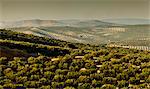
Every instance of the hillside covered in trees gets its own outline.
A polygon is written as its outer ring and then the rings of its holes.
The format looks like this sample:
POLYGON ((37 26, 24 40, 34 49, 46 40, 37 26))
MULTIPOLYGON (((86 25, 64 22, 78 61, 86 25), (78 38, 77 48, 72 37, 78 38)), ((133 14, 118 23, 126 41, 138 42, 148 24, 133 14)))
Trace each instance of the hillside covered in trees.
POLYGON ((117 89, 115 88, 124 89, 150 89, 150 51, 123 48, 111 47, 107 47, 104 45, 97 45, 99 46, 94 45, 77 43, 73 43, 59 40, 42 37, 10 31, 10 30, 1 29, 0 32, 0 88, 21 89, 25 88, 48 89, 117 89))

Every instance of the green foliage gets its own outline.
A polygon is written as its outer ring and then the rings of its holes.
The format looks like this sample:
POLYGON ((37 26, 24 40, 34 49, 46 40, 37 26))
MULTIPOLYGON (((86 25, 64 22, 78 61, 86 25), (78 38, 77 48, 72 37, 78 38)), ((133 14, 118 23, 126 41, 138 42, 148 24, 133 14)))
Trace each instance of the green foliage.
POLYGON ((0 88, 19 88, 17 89, 26 88, 51 89, 108 89, 125 88, 130 87, 131 85, 135 88, 139 88, 143 89, 144 88, 148 89, 149 87, 150 79, 149 74, 150 76, 150 52, 148 51, 133 50, 129 49, 117 48, 102 47, 83 44, 75 44, 57 40, 34 36, 32 35, 27 35, 20 33, 10 32, 6 30, 1 30, 2 38, 1 36, 0 45, 2 47, 8 47, 8 49, 16 49, 25 51, 30 55, 24 55, 20 57, 20 55, 16 56, 16 55, 5 57, 1 54, 0 61, 0 88), (67 48, 63 48, 64 45, 67 48))
POLYGON ((118 82, 118 87, 122 88, 123 87, 127 87, 128 85, 127 81, 123 80, 119 81, 118 82))

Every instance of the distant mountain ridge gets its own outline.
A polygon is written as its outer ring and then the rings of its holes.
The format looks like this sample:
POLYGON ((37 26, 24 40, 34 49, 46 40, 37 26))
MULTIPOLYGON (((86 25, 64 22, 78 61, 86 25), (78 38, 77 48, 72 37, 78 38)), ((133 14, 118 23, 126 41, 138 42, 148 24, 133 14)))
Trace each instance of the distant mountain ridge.
POLYGON ((115 26, 130 25, 137 25, 150 24, 150 19, 111 19, 95 20, 96 19, 92 20, 80 20, 76 19, 62 20, 45 20, 35 19, 31 19, 33 20, 29 20, 13 21, 4 21, 0 22, 0 28, 7 28, 22 27, 45 27, 60 26, 78 27, 100 27, 107 26, 105 27, 110 26, 115 26))
POLYGON ((29 20, 15 21, 9 21, 11 22, 7 21, 9 22, 4 21, 6 22, 1 22, 1 26, 5 28, 6 28, 9 27, 7 28, 12 27, 10 28, 17 27, 32 27, 45 26, 53 26, 51 25, 57 22, 53 20, 42 20, 36 19, 34 20, 29 20))
POLYGON ((63 26, 78 27, 89 27, 104 26, 110 26, 117 25, 117 24, 105 22, 98 20, 45 20, 36 19, 32 20, 26 20, 18 21, 4 22, 0 22, 1 27, 6 28, 21 27, 42 27, 40 26, 44 27, 59 26, 63 26))
POLYGON ((103 19, 102 21, 108 22, 111 23, 121 24, 128 25, 137 25, 150 24, 150 19, 131 19, 127 18, 125 19, 103 19))

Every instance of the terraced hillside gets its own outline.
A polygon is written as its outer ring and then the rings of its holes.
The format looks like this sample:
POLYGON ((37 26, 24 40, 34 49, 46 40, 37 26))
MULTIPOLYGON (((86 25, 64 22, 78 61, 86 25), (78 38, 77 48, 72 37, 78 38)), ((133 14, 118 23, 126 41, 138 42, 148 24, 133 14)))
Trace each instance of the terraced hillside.
MULTIPOLYGON (((9 30, 1 29, 0 32, 0 73, 0 89, 22 89, 26 88, 49 89, 117 89, 131 89, 150 89, 150 51, 113 47, 107 47, 104 45, 99 46, 87 44, 77 43, 73 43, 54 39, 50 38, 42 37, 26 34, 15 32, 9 30)), ((119 31, 121 30, 116 30, 119 31)))

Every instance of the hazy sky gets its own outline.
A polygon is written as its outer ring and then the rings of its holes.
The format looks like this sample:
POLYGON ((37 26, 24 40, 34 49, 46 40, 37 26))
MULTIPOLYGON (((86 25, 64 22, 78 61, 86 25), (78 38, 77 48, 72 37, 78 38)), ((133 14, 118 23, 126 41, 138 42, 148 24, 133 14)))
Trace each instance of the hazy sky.
POLYGON ((13 20, 32 19, 98 19, 117 18, 143 18, 147 19, 150 18, 150 0, 0 0, 0 20, 13 20))

